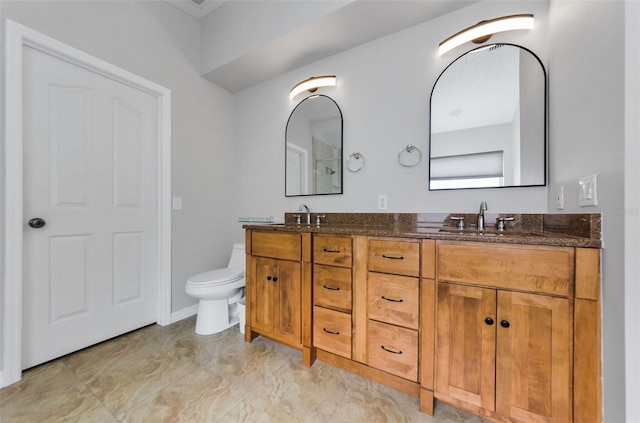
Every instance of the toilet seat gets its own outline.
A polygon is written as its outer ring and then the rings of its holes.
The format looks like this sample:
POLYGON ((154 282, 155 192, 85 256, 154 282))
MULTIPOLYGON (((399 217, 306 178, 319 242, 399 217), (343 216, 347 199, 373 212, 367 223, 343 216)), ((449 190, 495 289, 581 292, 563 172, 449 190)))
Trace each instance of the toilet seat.
POLYGON ((195 275, 187 280, 187 284, 197 286, 213 286, 231 283, 240 280, 244 277, 244 270, 233 268, 220 268, 195 275))

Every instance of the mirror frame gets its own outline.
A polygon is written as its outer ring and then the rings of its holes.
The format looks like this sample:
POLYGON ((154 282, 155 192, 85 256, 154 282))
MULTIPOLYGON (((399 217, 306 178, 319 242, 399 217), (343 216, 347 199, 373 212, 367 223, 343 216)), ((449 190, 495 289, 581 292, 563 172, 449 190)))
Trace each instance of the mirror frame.
POLYGON ((285 147, 284 145, 285 158, 284 162, 285 166, 285 176, 284 181, 285 193, 285 197, 301 197, 319 195, 342 195, 344 192, 344 137, 343 133, 344 129, 344 121, 342 112, 339 106, 335 100, 327 95, 319 94, 314 94, 305 98, 298 103, 291 112, 287 121, 285 128, 285 147), (340 191, 338 192, 317 193, 305 194, 287 194, 287 168, 288 170, 287 161, 288 150, 287 152, 288 140, 287 135, 290 121, 296 110, 306 101, 317 97, 323 97, 333 102, 339 114, 340 122, 340 191))
POLYGON ((446 66, 444 70, 439 75, 433 85, 430 96, 429 121, 429 164, 428 187, 428 191, 445 191, 469 189, 485 189, 508 188, 519 188, 547 186, 548 182, 548 123, 548 76, 544 65, 540 58, 531 50, 525 47, 516 44, 508 43, 492 43, 475 48, 464 53, 459 56, 446 66), (544 112, 543 145, 543 180, 541 184, 521 185, 513 185, 493 187, 471 187, 449 188, 431 188, 432 134, 431 130, 432 126, 432 119, 433 95, 438 82, 444 73, 455 63, 463 57, 477 50, 489 48, 494 45, 500 45, 516 47, 529 53, 537 61, 540 66, 544 80, 544 97, 543 102, 544 112))

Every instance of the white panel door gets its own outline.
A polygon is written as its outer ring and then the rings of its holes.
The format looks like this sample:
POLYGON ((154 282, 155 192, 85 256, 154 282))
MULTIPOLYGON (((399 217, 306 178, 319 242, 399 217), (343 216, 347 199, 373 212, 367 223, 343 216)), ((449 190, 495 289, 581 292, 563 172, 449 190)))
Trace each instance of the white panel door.
POLYGON ((29 47, 24 47, 24 264, 23 345, 22 369, 27 368, 154 322, 156 318, 157 280, 156 270, 157 180, 157 100, 155 96, 29 47))

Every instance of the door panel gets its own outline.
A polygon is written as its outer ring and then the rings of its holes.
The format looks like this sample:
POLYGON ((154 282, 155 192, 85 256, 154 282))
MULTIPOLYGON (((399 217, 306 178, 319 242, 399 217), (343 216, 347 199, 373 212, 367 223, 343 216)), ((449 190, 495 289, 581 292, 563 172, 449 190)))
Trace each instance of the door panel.
POLYGON ((496 397, 500 413, 526 422, 571 421, 570 378, 571 372, 569 299, 539 295, 498 291, 498 319, 509 323, 508 327, 498 326, 497 349, 496 397))
POLYGON ((88 179, 87 146, 89 135, 90 97, 91 90, 80 87, 64 87, 52 85, 49 89, 50 100, 48 113, 50 117, 51 173, 51 193, 53 206, 62 206, 87 207, 87 203, 89 187, 88 179))
POLYGON ((301 336, 301 271, 300 264, 295 262, 278 261, 278 280, 275 284, 277 291, 277 295, 278 301, 276 306, 277 314, 276 318, 278 322, 277 327, 278 331, 286 340, 294 345, 301 345, 302 341, 301 336))
POLYGON ((255 283, 255 288, 253 291, 256 298, 253 303, 251 318, 251 326, 255 328, 259 331, 267 332, 271 332, 274 326, 275 304, 274 300, 276 297, 275 285, 273 281, 273 276, 276 275, 276 260, 259 257, 254 257, 252 261, 253 268, 252 270, 255 283))
POLYGON ((55 323, 62 320, 82 315, 90 312, 89 291, 87 280, 88 236, 59 236, 50 238, 50 254, 51 258, 50 271, 48 311, 50 309, 49 323, 55 323))
POLYGON ((437 288, 436 371, 436 382, 435 391, 436 397, 449 398, 466 402, 490 410, 495 410, 495 323, 490 325, 484 322, 488 317, 495 321, 496 290, 439 282, 437 288))
POLYGON ((158 104, 155 96, 31 48, 24 46, 24 221, 35 217, 42 217, 47 224, 38 230, 25 225, 24 244, 23 369, 143 326, 155 322, 158 285, 157 264, 157 118, 158 104))

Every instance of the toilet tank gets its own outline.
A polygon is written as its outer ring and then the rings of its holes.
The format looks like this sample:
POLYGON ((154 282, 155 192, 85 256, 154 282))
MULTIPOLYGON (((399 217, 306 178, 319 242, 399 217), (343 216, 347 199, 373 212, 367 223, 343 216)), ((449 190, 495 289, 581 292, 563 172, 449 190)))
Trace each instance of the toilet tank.
POLYGON ((246 266, 245 244, 241 243, 233 244, 233 247, 231 257, 228 266, 230 268, 236 268, 240 269, 245 270, 246 266))

